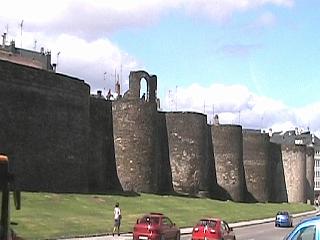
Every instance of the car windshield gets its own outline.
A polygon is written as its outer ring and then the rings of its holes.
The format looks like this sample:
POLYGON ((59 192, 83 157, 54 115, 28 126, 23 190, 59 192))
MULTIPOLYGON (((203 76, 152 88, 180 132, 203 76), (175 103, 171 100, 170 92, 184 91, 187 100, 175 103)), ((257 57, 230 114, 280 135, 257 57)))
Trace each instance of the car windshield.
POLYGON ((283 212, 281 211, 276 214, 278 215, 289 215, 289 213, 287 212, 283 212))
POLYGON ((207 226, 212 228, 215 227, 216 223, 216 221, 214 220, 203 219, 199 221, 197 225, 200 226, 207 226))
POLYGON ((145 216, 139 220, 139 223, 155 224, 159 224, 159 217, 147 216, 145 216))

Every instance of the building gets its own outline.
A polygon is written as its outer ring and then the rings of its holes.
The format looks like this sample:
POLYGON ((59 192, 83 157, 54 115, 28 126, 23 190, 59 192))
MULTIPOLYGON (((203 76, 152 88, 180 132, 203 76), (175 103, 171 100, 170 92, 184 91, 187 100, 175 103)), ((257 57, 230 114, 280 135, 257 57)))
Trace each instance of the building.
POLYGON ((51 52, 47 51, 45 52, 43 48, 41 48, 40 52, 24 49, 15 47, 15 41, 11 40, 10 45, 6 45, 7 38, 7 34, 5 32, 2 36, 2 45, 0 45, 0 59, 23 65, 24 65, 50 71, 55 71, 55 65, 51 65, 51 52))

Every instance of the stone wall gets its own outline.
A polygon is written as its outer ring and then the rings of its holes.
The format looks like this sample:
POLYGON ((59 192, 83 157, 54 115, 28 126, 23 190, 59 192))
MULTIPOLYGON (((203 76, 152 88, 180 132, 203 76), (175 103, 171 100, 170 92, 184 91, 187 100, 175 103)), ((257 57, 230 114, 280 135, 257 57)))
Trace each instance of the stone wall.
POLYGON ((230 199, 236 201, 248 201, 305 202, 307 198, 312 199, 314 155, 311 149, 304 146, 270 144, 268 136, 256 131, 242 131, 242 127, 237 125, 225 125, 211 126, 207 125, 207 116, 201 113, 189 112, 158 112, 156 95, 157 77, 144 71, 131 72, 129 77, 131 89, 125 93, 124 97, 113 101, 106 100, 98 96, 90 96, 90 87, 82 80, 60 74, 37 69, 4 61, 0 61, 0 145, 0 152, 7 154, 10 159, 10 169, 16 173, 17 187, 24 191, 69 192, 80 193, 103 193, 113 191, 131 191, 155 193, 170 193, 174 191, 191 195, 209 194, 215 199, 230 199), (147 81, 147 99, 139 99, 141 77, 147 81), (251 199, 244 196, 247 192, 251 194, 251 199))
POLYGON ((92 96, 90 100, 90 149, 88 159, 88 164, 87 168, 88 172, 88 187, 89 192, 98 193, 102 193, 108 191, 122 191, 122 188, 118 178, 116 170, 114 146, 113 131, 112 106, 112 102, 103 98, 96 96, 92 96))
POLYGON ((224 199, 224 198, 220 196, 224 196, 221 193, 221 189, 217 182, 217 175, 215 161, 214 149, 212 141, 213 138, 212 133, 212 125, 208 124, 207 127, 207 137, 206 135, 207 141, 207 160, 205 164, 205 166, 207 166, 208 171, 206 171, 207 176, 205 176, 205 181, 209 182, 208 183, 208 193, 212 198, 219 199, 224 199))
POLYGON ((167 130, 166 113, 164 112, 159 112, 157 119, 158 119, 158 127, 157 125, 158 133, 158 140, 157 144, 160 154, 161 154, 159 167, 158 178, 159 193, 171 193, 174 191, 173 186, 172 179, 172 175, 169 155, 169 151, 168 134, 167 130))
POLYGON ((284 163, 283 165, 281 146, 280 144, 270 142, 270 150, 269 154, 270 160, 270 178, 272 183, 270 189, 270 193, 269 198, 271 202, 287 202, 288 200, 288 196, 284 172, 284 163))
POLYGON ((87 173, 89 122, 89 86, 81 80, 63 75, 20 65, 0 60, 0 107, 1 111, 0 120, 0 151, 6 153, 11 161, 10 165, 16 173, 17 185, 21 190, 30 191, 69 192, 88 192, 87 173))

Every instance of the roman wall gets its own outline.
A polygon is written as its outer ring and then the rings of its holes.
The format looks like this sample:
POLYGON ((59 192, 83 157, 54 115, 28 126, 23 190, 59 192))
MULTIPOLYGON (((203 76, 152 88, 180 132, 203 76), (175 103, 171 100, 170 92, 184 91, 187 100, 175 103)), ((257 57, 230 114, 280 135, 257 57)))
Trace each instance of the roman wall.
POLYGON ((225 190, 220 187, 217 181, 217 177, 215 161, 214 150, 212 142, 213 137, 211 127, 212 129, 212 125, 208 124, 207 127, 207 160, 206 164, 208 171, 206 171, 208 175, 207 174, 206 178, 209 184, 208 189, 208 193, 212 198, 217 199, 224 200, 224 194, 223 194, 225 190))
POLYGON ((113 132, 112 103, 110 100, 107 100, 97 94, 96 96, 90 96, 90 134, 89 138, 90 148, 88 152, 87 173, 88 171, 88 191, 94 193, 103 193, 107 191, 123 191, 117 175, 115 160, 113 132))
POLYGON ((11 160, 10 165, 16 174, 16 183, 18 188, 25 191, 72 192, 88 192, 87 172, 89 125, 89 87, 84 81, 63 75, 20 65, 0 60, 0 107, 1 111, 0 120, 0 151, 6 153, 11 160))
POLYGON ((252 201, 265 202, 269 201, 269 197, 271 182, 270 174, 269 153, 270 146, 269 135, 265 133, 260 133, 260 131, 253 130, 247 129, 243 129, 243 162, 245 173, 246 184, 248 192, 247 201, 252 201))
POLYGON ((161 156, 160 159, 159 169, 158 176, 158 183, 159 193, 172 193, 174 192, 172 180, 172 175, 170 161, 169 150, 168 135, 166 117, 166 113, 164 112, 158 112, 158 118, 157 116, 158 121, 157 125, 158 133, 157 146, 161 156))
POLYGON ((270 149, 269 153, 270 161, 270 174, 271 178, 270 193, 269 198, 271 202, 287 202, 288 200, 288 196, 284 172, 284 166, 283 162, 282 157, 281 145, 276 143, 270 142, 270 149))
POLYGON ((288 197, 288 203, 295 202, 306 202, 306 145, 281 145, 284 174, 288 197))
POLYGON ((213 157, 214 161, 215 169, 211 170, 216 172, 215 173, 217 179, 217 183, 220 187, 219 198, 232 200, 237 201, 244 201, 245 185, 244 171, 243 164, 243 146, 242 127, 238 125, 223 125, 212 125, 211 130, 212 139, 211 144, 213 149, 214 155, 213 157))
POLYGON ((314 156, 313 149, 305 146, 295 145, 281 145, 270 143, 268 135, 255 131, 242 131, 242 127, 237 125, 207 125, 207 115, 193 112, 158 112, 156 98, 157 77, 144 71, 131 72, 129 76, 129 89, 123 96, 111 102, 98 95, 90 95, 90 87, 82 80, 64 75, 37 69, 4 61, 0 61, 0 145, 0 152, 7 154, 10 159, 10 169, 15 172, 17 187, 23 191, 90 193, 100 193, 126 191, 157 193, 170 193, 174 191, 190 195, 205 195, 217 199, 228 199, 236 201, 245 201, 304 202, 308 199, 312 200, 314 156), (147 94, 145 99, 141 99, 141 80, 147 80, 147 94))

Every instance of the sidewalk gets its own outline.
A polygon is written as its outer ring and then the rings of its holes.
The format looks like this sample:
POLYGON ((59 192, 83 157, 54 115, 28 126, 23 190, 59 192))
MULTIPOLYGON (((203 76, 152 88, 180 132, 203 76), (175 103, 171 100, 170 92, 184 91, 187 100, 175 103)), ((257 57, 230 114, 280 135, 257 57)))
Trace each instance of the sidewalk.
MULTIPOLYGON (((64 240, 132 240, 132 233, 124 233, 119 236, 113 236, 110 234, 90 236, 86 236, 74 238, 61 238, 64 240)), ((264 219, 258 220, 246 221, 234 223, 230 223, 229 226, 234 228, 238 228, 247 226, 260 224, 270 222, 272 222, 276 219, 273 217, 271 218, 264 219)), ((293 214, 293 218, 297 217, 314 214, 318 213, 318 209, 313 211, 296 214, 293 214)), ((193 227, 188 227, 190 228, 182 228, 180 229, 181 233, 181 235, 191 234, 193 227)))

